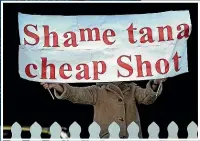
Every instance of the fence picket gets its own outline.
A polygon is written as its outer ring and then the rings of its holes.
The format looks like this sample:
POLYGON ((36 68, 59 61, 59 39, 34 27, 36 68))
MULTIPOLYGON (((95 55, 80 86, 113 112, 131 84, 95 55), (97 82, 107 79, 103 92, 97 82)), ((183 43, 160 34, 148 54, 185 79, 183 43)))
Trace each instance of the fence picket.
POLYGON ((139 129, 138 125, 134 122, 133 122, 128 126, 127 130, 129 135, 129 139, 138 139, 139 137, 138 138, 139 129))
MULTIPOLYGON (((22 130, 20 124, 17 122, 16 122, 12 125, 11 130, 12 134, 11 141, 15 141, 15 139, 22 139, 21 138, 21 134, 22 130)), ((20 141, 21 141, 22 140, 20 140, 20 141)))
POLYGON ((99 139, 99 135, 101 130, 100 126, 95 122, 94 122, 89 126, 88 130, 89 128, 90 137, 88 138, 94 138, 92 139, 96 138, 94 139, 99 139))
POLYGON ((31 136, 30 140, 31 139, 30 141, 34 141, 34 139, 37 139, 37 141, 43 141, 38 139, 42 139, 41 138, 42 127, 36 122, 35 122, 31 125, 30 130, 31 136))
MULTIPOLYGON (((60 139, 60 137, 62 129, 60 125, 56 122, 54 122, 51 126, 50 128, 51 138, 52 139, 60 139)), ((57 140, 55 140, 55 141, 56 141, 57 140)))
POLYGON ((109 134, 110 134, 109 138, 112 139, 118 139, 119 137, 120 129, 119 125, 115 122, 112 122, 108 128, 109 134))
POLYGON ((193 139, 197 138, 198 127, 197 126, 194 122, 192 122, 188 125, 187 130, 188 134, 188 138, 191 138, 189 139, 193 138, 195 138, 193 139))
POLYGON ((149 138, 152 139, 158 139, 159 137, 160 128, 159 127, 155 122, 154 122, 150 124, 148 128, 149 138))
POLYGON ((167 131, 168 129, 168 138, 177 139, 178 138, 178 134, 177 136, 178 132, 178 128, 179 129, 177 125, 173 120, 168 126, 167 131))
POLYGON ((74 122, 70 125, 69 130, 70 134, 70 138, 74 139, 78 139, 75 141, 81 141, 79 140, 80 138, 81 128, 79 124, 76 122, 74 122))

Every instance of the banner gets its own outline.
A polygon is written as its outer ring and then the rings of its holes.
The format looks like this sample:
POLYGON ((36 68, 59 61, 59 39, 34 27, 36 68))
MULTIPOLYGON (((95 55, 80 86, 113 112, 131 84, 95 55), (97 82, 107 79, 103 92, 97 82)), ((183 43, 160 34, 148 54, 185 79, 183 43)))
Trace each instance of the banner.
POLYGON ((189 11, 170 11, 166 12, 146 14, 128 15, 96 16, 55 16, 19 14, 19 32, 20 36, 19 57, 19 73, 22 78, 33 81, 46 82, 73 83, 76 82, 98 82, 121 81, 126 81, 145 80, 171 77, 188 72, 187 51, 187 40, 191 32, 191 24, 189 11))

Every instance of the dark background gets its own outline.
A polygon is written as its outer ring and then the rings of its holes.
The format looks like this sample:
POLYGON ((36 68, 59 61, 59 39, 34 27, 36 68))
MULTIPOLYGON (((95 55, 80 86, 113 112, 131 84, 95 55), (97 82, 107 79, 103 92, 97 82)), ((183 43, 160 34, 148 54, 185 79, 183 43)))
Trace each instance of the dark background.
MULTIPOLYGON (((3 84, 4 82, 3 89, 4 94, 3 101, 3 113, 4 125, 12 125, 15 121, 19 122, 22 126, 30 126, 36 121, 43 127, 50 127, 53 122, 57 121, 61 126, 68 127, 73 121, 77 121, 81 125, 82 129, 81 137, 88 137, 89 135, 87 129, 93 118, 93 106, 73 104, 67 101, 52 100, 52 99, 47 90, 44 90, 39 83, 29 81, 21 79, 18 73, 18 47, 19 43, 18 22, 18 12, 30 14, 63 15, 97 15, 130 14, 152 13, 173 10, 189 10, 191 15, 192 28, 192 32, 188 42, 189 73, 184 74, 168 79, 164 85, 164 91, 157 101, 152 105, 148 106, 140 105, 139 110, 141 118, 141 122, 144 138, 148 137, 147 127, 154 121, 160 126, 160 138, 168 138, 167 127, 171 121, 175 121, 179 127, 179 138, 187 138, 187 125, 193 120, 197 125, 198 113, 198 61, 197 63, 198 55, 198 45, 197 41, 198 35, 197 23, 198 19, 197 4, 188 4, 190 3, 183 4, 177 3, 169 4, 153 4, 155 3, 138 4, 134 3, 130 4, 91 4, 53 4, 41 3, 39 4, 33 3, 25 4, 21 3, 9 4, 4 4, 3 11, 3 23, 4 27, 3 32, 3 84)), ((144 87, 147 81, 135 82, 144 87)), ((91 85, 93 84, 71 84, 75 86, 82 86, 91 85)), ((25 137, 30 137, 30 134, 21 134, 25 137)))

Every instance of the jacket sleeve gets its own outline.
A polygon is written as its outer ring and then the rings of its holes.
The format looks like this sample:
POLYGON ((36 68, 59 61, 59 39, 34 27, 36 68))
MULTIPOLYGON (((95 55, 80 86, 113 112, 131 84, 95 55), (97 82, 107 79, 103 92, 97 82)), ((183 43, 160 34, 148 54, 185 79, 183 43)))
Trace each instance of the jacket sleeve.
POLYGON ((71 86, 68 84, 61 84, 62 88, 63 86, 64 92, 62 94, 58 94, 56 90, 54 90, 55 97, 58 99, 67 100, 71 101, 73 103, 84 104, 95 105, 97 100, 98 91, 98 87, 94 85, 95 86, 81 87, 75 87, 71 86))
POLYGON ((146 86, 146 88, 142 88, 138 86, 136 86, 135 93, 135 99, 137 100, 138 104, 143 104, 148 105, 154 103, 157 98, 161 93, 163 88, 163 84, 161 84, 161 86, 159 90, 158 91, 154 91, 152 88, 152 83, 153 81, 152 80, 148 82, 146 86))

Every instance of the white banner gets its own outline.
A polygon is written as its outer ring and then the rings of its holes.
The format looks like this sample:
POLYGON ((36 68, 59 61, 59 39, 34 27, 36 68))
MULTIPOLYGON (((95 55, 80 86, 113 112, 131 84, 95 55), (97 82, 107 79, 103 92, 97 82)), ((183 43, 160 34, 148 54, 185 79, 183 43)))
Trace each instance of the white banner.
POLYGON ((187 40, 191 32, 191 25, 190 16, 188 11, 171 11, 159 13, 134 15, 91 16, 46 16, 19 14, 19 24, 20 42, 21 44, 19 48, 19 72, 21 77, 32 81, 47 82, 71 83, 78 82, 99 82, 120 81, 143 80, 155 79, 175 76, 183 73, 188 72, 187 53, 187 40))

